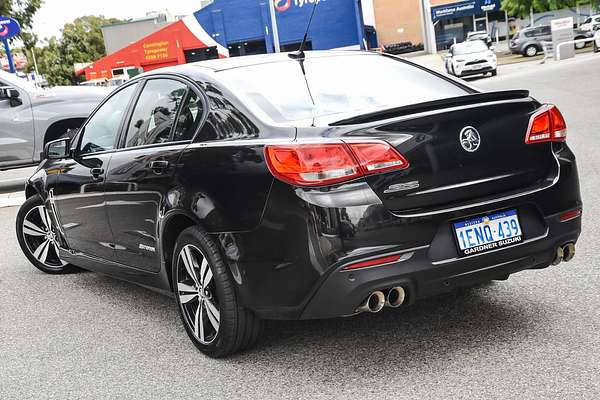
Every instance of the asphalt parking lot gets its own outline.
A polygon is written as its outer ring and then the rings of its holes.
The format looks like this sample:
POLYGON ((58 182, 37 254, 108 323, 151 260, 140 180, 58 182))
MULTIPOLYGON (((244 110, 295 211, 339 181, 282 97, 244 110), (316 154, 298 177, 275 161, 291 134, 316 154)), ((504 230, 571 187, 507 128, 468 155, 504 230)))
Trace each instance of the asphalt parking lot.
POLYGON ((52 276, 37 271, 22 255, 13 232, 17 207, 0 208, 0 232, 5 233, 0 245, 0 399, 55 398, 274 398, 388 398, 439 399, 443 398, 600 399, 600 227, 600 128, 600 56, 587 56, 559 64, 506 67, 497 78, 471 80, 471 84, 487 89, 528 88, 540 100, 557 104, 569 122, 569 143, 577 154, 584 202, 584 229, 574 261, 544 270, 523 272, 503 281, 423 301, 407 308, 351 318, 321 321, 269 322, 258 348, 225 360, 210 360, 196 350, 181 326, 174 301, 148 290, 93 273, 52 276))

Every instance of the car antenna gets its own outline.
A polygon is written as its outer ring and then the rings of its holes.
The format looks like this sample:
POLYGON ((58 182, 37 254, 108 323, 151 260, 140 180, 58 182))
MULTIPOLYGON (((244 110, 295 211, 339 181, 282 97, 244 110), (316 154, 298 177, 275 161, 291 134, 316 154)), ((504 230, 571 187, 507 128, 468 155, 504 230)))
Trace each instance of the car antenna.
MULTIPOLYGON (((314 108, 316 106, 307 78, 304 64, 305 58, 304 48, 307 41, 308 35, 310 28, 319 0, 315 0, 309 21, 302 41, 299 48, 297 52, 289 53, 288 56, 292 59, 298 61, 303 75, 309 96, 314 108)), ((314 113, 313 115, 312 126, 314 126, 315 120, 314 113)))
POLYGON ((305 58, 304 48, 306 44, 311 24, 319 1, 317 0, 314 4, 308 24, 302 41, 298 50, 298 51, 288 54, 289 57, 293 59, 300 60, 304 60, 305 58))

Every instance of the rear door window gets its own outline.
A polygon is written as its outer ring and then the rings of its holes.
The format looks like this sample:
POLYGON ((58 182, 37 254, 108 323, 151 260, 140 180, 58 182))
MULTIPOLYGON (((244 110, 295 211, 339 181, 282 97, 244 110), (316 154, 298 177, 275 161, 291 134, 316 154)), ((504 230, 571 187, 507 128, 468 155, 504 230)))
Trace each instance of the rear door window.
POLYGON ((176 117, 178 111, 181 106, 187 92, 188 88, 186 84, 176 80, 160 78, 161 79, 151 79, 146 83, 138 100, 130 120, 124 147, 136 147, 154 144, 166 143, 173 140, 171 133, 176 117))

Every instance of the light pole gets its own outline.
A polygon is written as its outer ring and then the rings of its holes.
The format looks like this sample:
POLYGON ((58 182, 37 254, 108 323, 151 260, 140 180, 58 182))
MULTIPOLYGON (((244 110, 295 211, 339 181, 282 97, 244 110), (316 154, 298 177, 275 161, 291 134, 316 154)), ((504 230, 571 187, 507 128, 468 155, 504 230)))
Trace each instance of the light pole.
POLYGON ((273 33, 273 37, 275 52, 278 53, 281 51, 280 47, 279 36, 276 17, 276 12, 274 2, 274 0, 269 0, 270 13, 272 25, 271 29, 273 33))

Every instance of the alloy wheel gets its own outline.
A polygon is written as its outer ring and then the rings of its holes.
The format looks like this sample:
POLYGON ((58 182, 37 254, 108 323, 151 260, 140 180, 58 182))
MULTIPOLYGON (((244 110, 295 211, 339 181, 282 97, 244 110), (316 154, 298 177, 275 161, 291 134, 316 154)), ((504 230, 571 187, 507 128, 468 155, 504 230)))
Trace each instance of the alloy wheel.
POLYGON ((179 252, 177 263, 177 286, 179 303, 186 321, 191 328, 197 340, 204 345, 211 344, 218 335, 220 323, 220 311, 212 269, 209 265, 208 260, 198 248, 192 245, 187 245, 179 252))
POLYGON ((44 205, 34 207, 28 211, 24 218, 22 227, 23 237, 28 249, 35 259, 45 266, 52 268, 60 268, 68 264, 61 260, 59 256, 57 237, 52 227, 52 221, 44 205))

